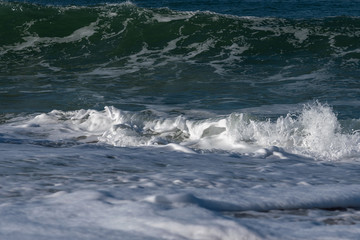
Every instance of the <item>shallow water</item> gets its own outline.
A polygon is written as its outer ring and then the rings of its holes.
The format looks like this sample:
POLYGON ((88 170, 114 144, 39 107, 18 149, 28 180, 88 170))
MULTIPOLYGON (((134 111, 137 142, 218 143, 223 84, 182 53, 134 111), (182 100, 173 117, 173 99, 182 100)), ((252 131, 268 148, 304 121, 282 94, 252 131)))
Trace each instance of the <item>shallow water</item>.
POLYGON ((107 2, 35 1, 28 3, 0 1, 0 21, 8 23, 0 26, 0 190, 0 238, 10 239, 129 239, 358 239, 360 196, 359 170, 360 142, 359 59, 360 10, 356 1, 335 2, 331 1, 265 1, 168 1, 107 2))

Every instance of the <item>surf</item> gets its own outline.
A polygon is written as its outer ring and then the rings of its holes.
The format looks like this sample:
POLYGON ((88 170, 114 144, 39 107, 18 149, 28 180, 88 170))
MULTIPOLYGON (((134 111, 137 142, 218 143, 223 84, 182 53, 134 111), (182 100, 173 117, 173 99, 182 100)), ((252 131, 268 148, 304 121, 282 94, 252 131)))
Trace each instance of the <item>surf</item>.
POLYGON ((2 131, 8 134, 7 139, 22 139, 43 140, 68 143, 72 141, 77 144, 90 143, 106 144, 121 147, 156 147, 167 146, 171 149, 192 152, 219 152, 224 151, 257 157, 277 157, 286 159, 288 154, 296 154, 321 160, 333 160, 356 159, 360 153, 360 128, 352 129, 360 123, 355 119, 343 126, 330 106, 317 103, 305 105, 301 111, 281 116, 273 120, 260 118, 254 115, 242 113, 232 113, 228 115, 196 120, 182 115, 172 117, 168 116, 164 117, 151 110, 136 112, 123 111, 114 107, 105 107, 104 111, 90 110, 80 110, 67 112, 56 110, 50 112, 12 120, 1 126, 2 131))

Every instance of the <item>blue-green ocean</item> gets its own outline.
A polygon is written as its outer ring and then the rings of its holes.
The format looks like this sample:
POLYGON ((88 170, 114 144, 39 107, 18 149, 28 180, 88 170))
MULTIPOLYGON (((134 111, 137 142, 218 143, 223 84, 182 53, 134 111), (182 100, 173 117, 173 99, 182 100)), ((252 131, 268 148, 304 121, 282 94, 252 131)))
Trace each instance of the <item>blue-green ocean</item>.
POLYGON ((59 1, 28 0, 24 1, 0 1, 0 239, 273 239, 360 239, 360 1, 306 0, 219 0, 59 1))

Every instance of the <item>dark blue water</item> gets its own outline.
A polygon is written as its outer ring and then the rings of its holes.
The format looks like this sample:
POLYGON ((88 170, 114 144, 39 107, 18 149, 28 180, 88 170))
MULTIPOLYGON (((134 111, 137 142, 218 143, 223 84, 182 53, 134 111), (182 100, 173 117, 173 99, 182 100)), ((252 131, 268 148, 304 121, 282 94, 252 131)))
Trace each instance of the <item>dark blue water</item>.
MULTIPOLYGON (((273 17, 298 18, 318 18, 332 16, 359 16, 360 12, 360 1, 356 0, 355 1, 345 0, 340 1, 324 0, 308 0, 302 1, 294 0, 280 1, 271 0, 267 1, 263 0, 210 0, 186 0, 182 1, 176 0, 165 0, 153 1, 141 0, 139 1, 131 1, 138 6, 149 8, 158 8, 167 7, 174 10, 183 11, 211 11, 224 14, 228 14, 242 16, 273 17)), ((77 1, 66 0, 58 1, 53 1, 33 0, 28 2, 38 3, 48 5, 94 5, 108 3, 120 3, 125 1, 114 0, 102 1, 87 1, 83 0, 77 1)))

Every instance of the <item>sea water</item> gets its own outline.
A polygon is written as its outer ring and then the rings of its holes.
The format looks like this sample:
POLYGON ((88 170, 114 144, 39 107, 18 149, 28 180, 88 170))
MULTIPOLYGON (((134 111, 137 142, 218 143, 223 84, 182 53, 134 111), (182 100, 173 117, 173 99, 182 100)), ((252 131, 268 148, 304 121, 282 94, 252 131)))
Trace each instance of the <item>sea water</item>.
POLYGON ((268 1, 262 0, 228 1, 175 0, 159 1, 0 1, 0 240, 76 239, 356 239, 360 237, 360 1, 268 1))

